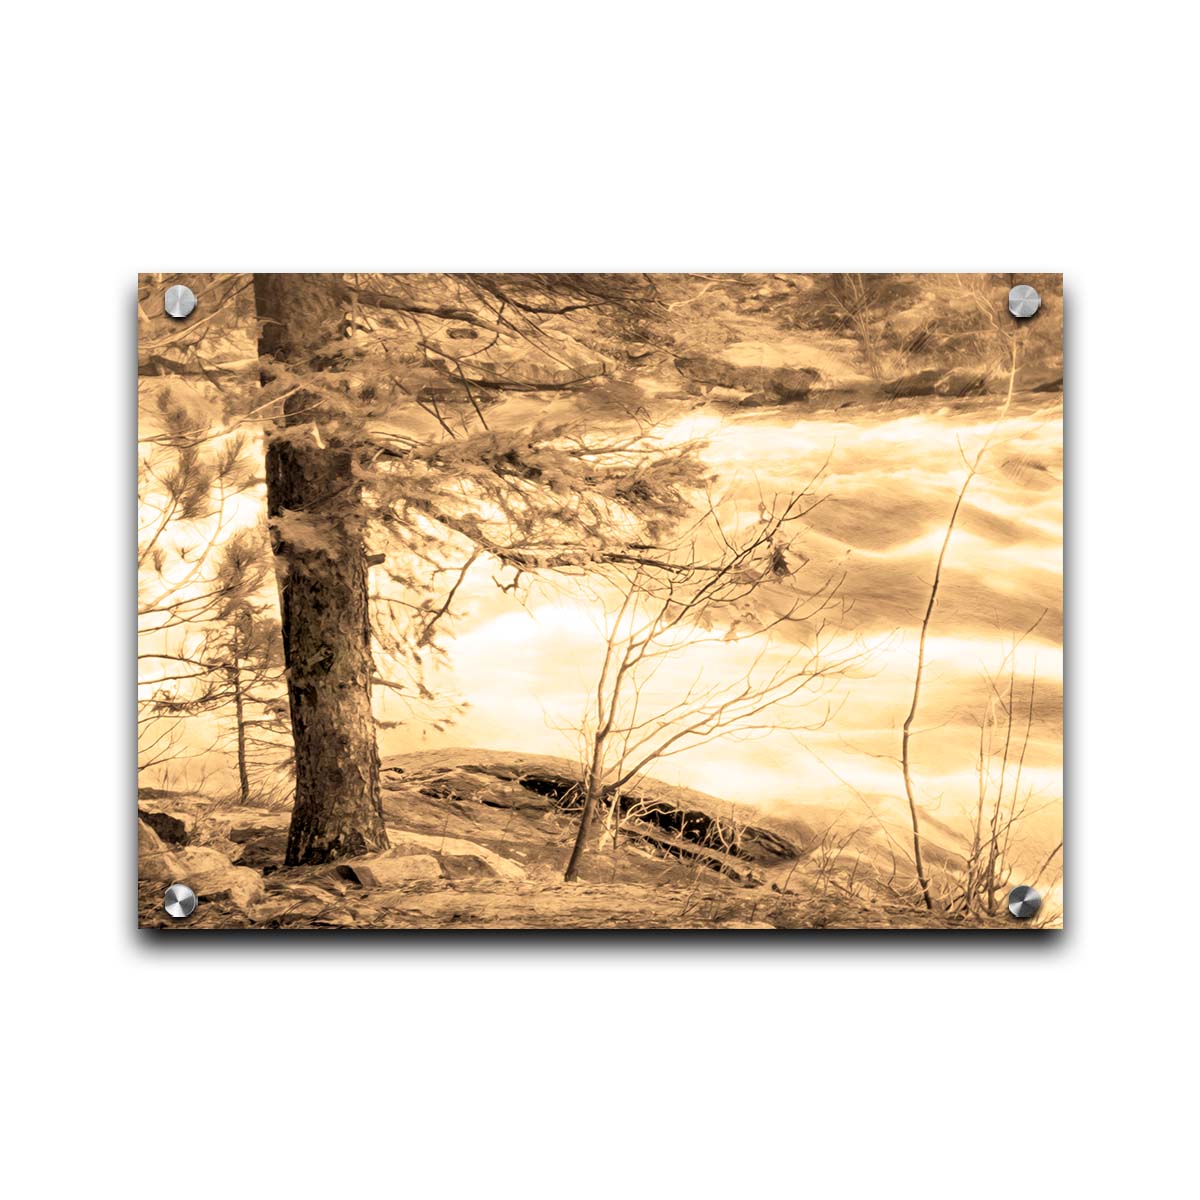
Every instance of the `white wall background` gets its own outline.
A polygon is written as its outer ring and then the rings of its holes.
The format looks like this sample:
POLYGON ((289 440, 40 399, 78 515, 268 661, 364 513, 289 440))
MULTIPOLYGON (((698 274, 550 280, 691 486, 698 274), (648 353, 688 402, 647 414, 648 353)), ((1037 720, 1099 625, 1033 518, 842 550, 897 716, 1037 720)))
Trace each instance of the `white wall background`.
POLYGON ((761 4, 267 4, 159 2, 21 6, 6 18, 4 360, 4 909, 8 1173, 18 1196, 116 1192, 141 1197, 376 1195, 794 1195, 1027 1197, 1096 1191, 1175 1196, 1184 1188, 1195 1041, 1185 1017, 1196 933, 1196 316, 1194 12, 1172 5, 761 4), (1068 291, 1068 933, 1058 938, 779 937, 724 940, 137 936, 132 896, 134 287, 136 270, 193 269, 1063 269, 1068 291))

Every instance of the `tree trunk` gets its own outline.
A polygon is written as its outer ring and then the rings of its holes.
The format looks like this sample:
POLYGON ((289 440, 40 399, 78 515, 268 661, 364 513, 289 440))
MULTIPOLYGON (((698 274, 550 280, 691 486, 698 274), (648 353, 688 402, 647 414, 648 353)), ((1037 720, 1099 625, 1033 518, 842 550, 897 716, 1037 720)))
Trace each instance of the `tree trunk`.
MULTIPOLYGON (((379 787, 379 763, 371 701, 372 661, 361 491, 352 474, 353 451, 345 445, 335 417, 323 431, 317 424, 328 396, 301 388, 285 400, 284 428, 270 438, 266 459, 267 501, 280 584, 282 628, 295 756, 296 793, 286 853, 286 865, 320 863, 388 848, 379 787)), ((341 316, 338 276, 259 275, 253 281, 260 329, 259 348, 261 380, 270 383, 274 361, 306 371, 316 348, 333 339, 341 316)))
POLYGON ((237 761, 241 804, 246 805, 249 801, 249 783, 246 756, 246 742, 244 708, 241 680, 241 669, 238 645, 235 636, 234 647, 234 662, 231 670, 234 693, 237 740, 237 761))
POLYGON ((589 769, 584 784, 584 799, 579 826, 571 855, 564 876, 564 882, 573 882, 577 880, 583 856, 590 834, 597 806, 601 797, 602 789, 593 769, 589 769))

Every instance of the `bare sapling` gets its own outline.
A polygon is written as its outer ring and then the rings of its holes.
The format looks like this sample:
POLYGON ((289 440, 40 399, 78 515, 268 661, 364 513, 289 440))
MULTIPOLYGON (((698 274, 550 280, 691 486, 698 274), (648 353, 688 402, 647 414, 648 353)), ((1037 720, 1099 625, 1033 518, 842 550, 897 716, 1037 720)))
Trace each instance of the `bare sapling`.
POLYGON ((913 725, 918 711, 925 668, 927 640, 941 585, 943 570, 960 511, 969 488, 978 472, 998 429, 1010 410, 1014 393, 1018 362, 1018 338, 1015 333, 1008 336, 1011 343, 1011 357, 1006 398, 991 428, 973 459, 966 460, 967 472, 952 508, 941 545, 919 634, 918 653, 911 703, 902 728, 901 749, 901 767, 906 796, 911 819, 914 867, 923 902, 927 909, 932 910, 934 906, 923 855, 919 813, 912 776, 911 761, 911 747, 913 725))

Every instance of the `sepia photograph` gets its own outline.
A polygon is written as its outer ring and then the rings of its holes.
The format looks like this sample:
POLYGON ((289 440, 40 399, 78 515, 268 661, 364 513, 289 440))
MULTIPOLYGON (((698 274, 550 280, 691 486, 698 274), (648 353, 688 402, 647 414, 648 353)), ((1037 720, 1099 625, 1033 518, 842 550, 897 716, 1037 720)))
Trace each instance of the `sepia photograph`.
POLYGON ((143 274, 138 281, 138 924, 162 929, 655 930, 1051 930, 1063 927, 1063 368, 1061 276, 1044 274, 143 274))

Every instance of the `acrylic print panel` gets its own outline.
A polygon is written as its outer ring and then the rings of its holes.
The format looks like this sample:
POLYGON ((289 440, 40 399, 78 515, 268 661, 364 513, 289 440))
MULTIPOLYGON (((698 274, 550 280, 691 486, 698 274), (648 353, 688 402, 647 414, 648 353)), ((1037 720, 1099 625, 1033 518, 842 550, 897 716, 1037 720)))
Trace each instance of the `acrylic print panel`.
POLYGON ((139 288, 139 911, 142 925, 169 928, 641 929, 1050 928, 1062 923, 1062 278, 1048 275, 244 275, 142 275, 139 288), (1034 289, 1037 312, 1010 312, 1014 284, 1034 289))

